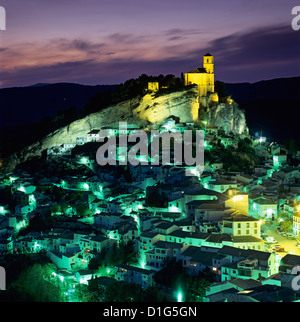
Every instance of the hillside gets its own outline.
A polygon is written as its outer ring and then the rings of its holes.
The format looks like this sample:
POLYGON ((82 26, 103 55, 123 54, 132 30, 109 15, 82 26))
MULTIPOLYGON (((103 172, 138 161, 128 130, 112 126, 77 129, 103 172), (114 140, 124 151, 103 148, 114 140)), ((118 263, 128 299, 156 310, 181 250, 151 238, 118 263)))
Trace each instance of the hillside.
POLYGON ((270 140, 277 141, 284 144, 287 139, 294 138, 297 140, 300 148, 299 123, 300 90, 300 77, 295 77, 291 78, 284 78, 265 81, 261 81, 256 83, 226 84, 227 91, 238 104, 245 110, 247 122, 251 134, 253 135, 257 132, 265 136, 270 140))
MULTIPOLYGON (((171 116, 179 118, 181 122, 192 122, 198 114, 196 107, 198 102, 197 93, 197 88, 193 86, 176 91, 173 91, 156 96, 155 94, 147 94, 142 97, 138 97, 115 104, 103 109, 98 112, 90 114, 65 126, 60 128, 44 137, 40 140, 13 154, 2 161, 1 173, 5 173, 13 171, 18 164, 26 161, 33 157, 42 156, 43 152, 55 145, 59 145, 65 143, 76 143, 76 137, 86 137, 87 133, 93 129, 100 129, 104 127, 118 126, 118 122, 122 121, 142 127, 150 123, 158 123, 171 116)), ((247 129, 244 115, 237 105, 231 106, 224 104, 219 104, 207 112, 210 123, 225 127, 228 131, 237 135, 243 133, 247 129)))
MULTIPOLYGON (((171 115, 179 117, 181 122, 192 121, 198 113, 195 93, 193 88, 170 89, 152 97, 150 94, 140 95, 148 79, 146 75, 142 75, 138 80, 129 80, 121 90, 117 100, 123 96, 132 98, 114 104, 110 104, 102 109, 97 108, 102 94, 95 100, 90 101, 90 97, 107 90, 114 90, 117 86, 86 86, 75 84, 39 84, 29 87, 4 89, 0 89, 0 100, 1 124, 5 124, 7 128, 2 128, 1 136, 3 148, 2 154, 5 158, 11 153, 4 155, 12 146, 19 153, 14 153, 11 158, 7 160, 1 170, 6 171, 11 171, 17 163, 21 162, 32 156, 41 155, 42 151, 53 145, 62 143, 75 142, 77 137, 84 136, 92 129, 115 124, 120 121, 142 125, 148 122, 159 122, 171 115), (74 103, 77 109, 85 105, 88 100, 92 111, 96 107, 96 112, 76 120, 76 118, 48 132, 42 133, 43 125, 46 129, 48 124, 40 123, 38 127, 31 126, 34 114, 37 121, 49 114, 56 115, 58 110, 68 109, 74 103), (16 149, 17 142, 21 143, 26 135, 36 139, 16 149), (17 128, 14 120, 25 124, 17 128), (9 126, 11 121, 15 127, 9 126)), ((204 119, 213 125, 219 126, 238 134, 249 128, 251 134, 259 133, 271 140, 279 141, 284 144, 286 139, 297 138, 300 147, 297 115, 300 104, 300 94, 298 90, 300 83, 300 78, 278 79, 254 83, 232 84, 226 84, 227 93, 237 102, 229 106, 225 104, 219 104, 210 108, 204 119)))
POLYGON ((78 109, 82 109, 90 97, 97 93, 115 89, 117 85, 104 85, 90 86, 68 83, 58 83, 54 84, 37 84, 32 86, 8 88, 0 89, 0 128, 4 127, 14 127, 20 125, 34 123, 47 116, 51 117, 55 116, 58 112, 74 106, 78 109))

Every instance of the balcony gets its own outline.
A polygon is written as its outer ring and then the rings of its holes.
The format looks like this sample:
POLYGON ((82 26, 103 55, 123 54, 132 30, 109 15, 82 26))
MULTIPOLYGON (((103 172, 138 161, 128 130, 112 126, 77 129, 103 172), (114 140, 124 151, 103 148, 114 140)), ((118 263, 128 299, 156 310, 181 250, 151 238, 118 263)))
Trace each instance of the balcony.
POLYGON ((252 268, 239 268, 238 271, 238 275, 244 277, 252 277, 252 268))
POLYGON ((251 277, 252 275, 252 270, 258 265, 258 261, 255 259, 253 260, 246 260, 239 262, 237 266, 238 268, 238 272, 239 276, 251 277))

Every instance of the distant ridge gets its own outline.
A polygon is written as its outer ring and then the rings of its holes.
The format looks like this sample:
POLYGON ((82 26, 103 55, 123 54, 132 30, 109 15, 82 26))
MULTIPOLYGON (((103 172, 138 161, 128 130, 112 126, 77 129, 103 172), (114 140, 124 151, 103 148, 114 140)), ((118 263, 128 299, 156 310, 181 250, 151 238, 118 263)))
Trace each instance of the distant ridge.
POLYGON ((47 116, 52 117, 56 115, 58 111, 64 110, 75 105, 77 109, 82 109, 89 98, 97 93, 115 89, 118 85, 97 85, 93 86, 70 83, 57 83, 53 84, 39 83, 25 87, 17 87, 0 89, 0 128, 5 127, 12 127, 24 124, 34 123, 47 116))
POLYGON ((247 122, 251 134, 259 133, 271 140, 285 144, 287 140, 293 138, 297 140, 300 150, 299 120, 300 98, 300 75, 299 77, 283 78, 261 81, 254 83, 248 83, 226 84, 227 93, 245 110, 247 122))
POLYGON ((38 83, 36 84, 35 84, 27 86, 28 87, 38 87, 50 85, 52 83, 38 83))
MULTIPOLYGON (((245 110, 247 122, 251 134, 254 135, 257 131, 271 140, 275 140, 284 143, 286 138, 291 137, 298 139, 300 150, 299 121, 300 91, 300 75, 299 77, 281 78, 269 80, 265 80, 253 83, 230 83, 226 84, 227 93, 245 110)), ((103 92, 107 90, 115 90, 118 85, 84 85, 72 83, 39 83, 24 87, 17 87, 0 89, 0 129, 6 127, 15 127, 19 125, 29 124, 37 122, 46 116, 54 117, 58 112, 74 106, 78 109, 82 108, 91 96, 95 95, 98 92, 103 92)))

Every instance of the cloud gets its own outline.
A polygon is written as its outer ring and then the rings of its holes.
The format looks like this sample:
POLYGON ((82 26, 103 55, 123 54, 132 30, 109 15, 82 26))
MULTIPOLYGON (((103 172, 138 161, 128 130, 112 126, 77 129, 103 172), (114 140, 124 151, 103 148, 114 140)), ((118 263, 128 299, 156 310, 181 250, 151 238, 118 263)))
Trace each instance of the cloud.
POLYGON ((300 57, 299 34, 291 29, 290 26, 275 25, 271 26, 258 28, 245 32, 237 33, 211 41, 209 45, 216 58, 217 63, 224 78, 230 76, 225 74, 229 72, 236 74, 236 78, 239 78, 243 72, 246 78, 252 75, 250 78, 276 77, 276 73, 280 78, 280 75, 300 75, 300 57))
POLYGON ((186 35, 196 35, 202 30, 192 29, 171 29, 162 31, 160 35, 146 35, 118 33, 111 34, 97 42, 86 39, 56 39, 40 44, 23 44, 10 49, 3 48, 1 75, 2 87, 29 85, 40 82, 75 82, 85 84, 113 84, 123 82, 127 79, 137 77, 144 73, 151 75, 172 74, 179 76, 181 72, 185 72, 202 65, 202 56, 208 51, 215 56, 215 69, 216 79, 228 82, 258 81, 264 79, 293 76, 299 76, 300 57, 299 34, 288 27, 280 25, 275 25, 248 30, 211 40, 206 46, 202 41, 194 42, 195 37, 188 42, 186 35), (179 42, 166 41, 169 40, 180 40, 180 37, 184 38, 184 46, 179 42))
POLYGON ((188 63, 188 60, 183 59, 177 60, 173 59, 165 60, 150 60, 146 61, 141 59, 134 60, 130 58, 116 58, 104 62, 94 59, 90 59, 36 66, 21 67, 17 69, 13 69, 8 71, 3 71, 1 75, 3 80, 2 87, 23 86, 31 85, 37 83, 71 82, 85 84, 115 84, 124 82, 128 79, 137 77, 144 73, 149 75, 170 74, 174 74, 174 66, 179 66, 178 73, 185 70, 180 70, 180 66, 188 63))
POLYGON ((103 43, 93 43, 90 41, 85 40, 81 39, 67 40, 69 39, 57 39, 56 42, 57 46, 63 50, 71 50, 73 49, 86 52, 97 50, 99 50, 106 45, 103 43))

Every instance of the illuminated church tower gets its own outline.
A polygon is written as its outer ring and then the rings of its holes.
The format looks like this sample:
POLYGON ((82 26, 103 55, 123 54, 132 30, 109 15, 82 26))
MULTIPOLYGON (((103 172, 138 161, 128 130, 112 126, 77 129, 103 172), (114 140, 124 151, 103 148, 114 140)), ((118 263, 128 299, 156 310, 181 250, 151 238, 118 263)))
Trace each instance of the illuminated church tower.
POLYGON ((207 73, 208 82, 207 86, 208 84, 207 92, 214 92, 214 58, 211 54, 207 53, 203 58, 203 66, 207 73))
POLYGON ((194 84, 198 85, 198 93, 199 97, 207 96, 208 93, 214 93, 214 59, 212 55, 208 53, 207 54, 203 56, 203 68, 197 68, 189 72, 184 74, 185 84, 186 85, 194 84))

